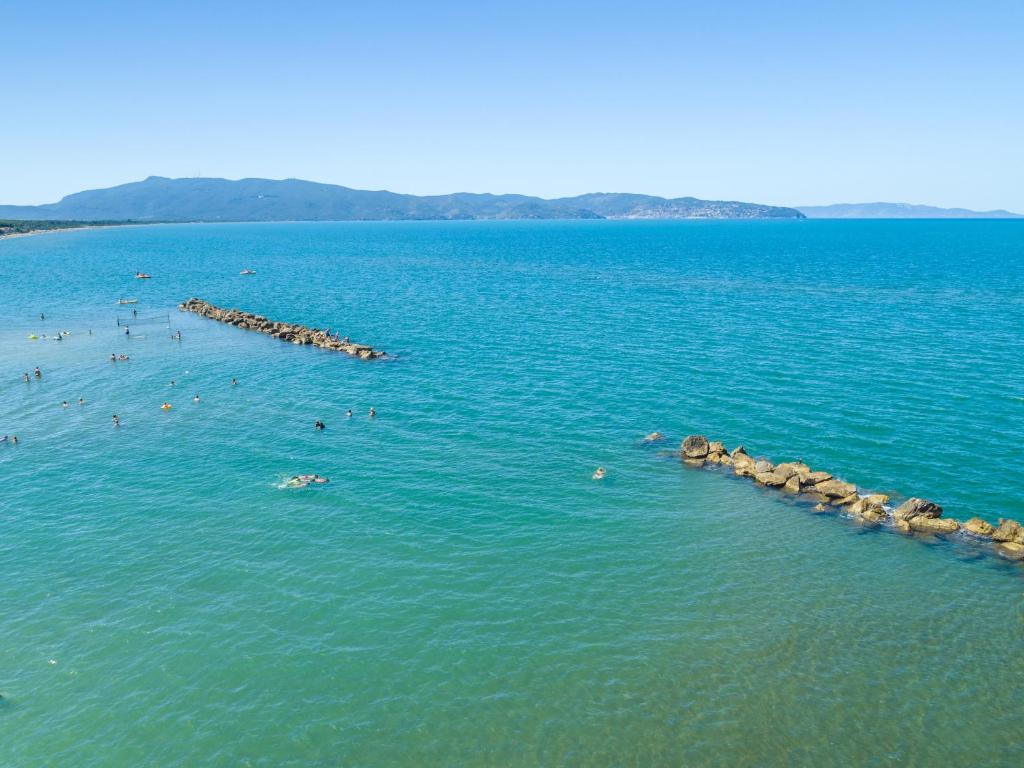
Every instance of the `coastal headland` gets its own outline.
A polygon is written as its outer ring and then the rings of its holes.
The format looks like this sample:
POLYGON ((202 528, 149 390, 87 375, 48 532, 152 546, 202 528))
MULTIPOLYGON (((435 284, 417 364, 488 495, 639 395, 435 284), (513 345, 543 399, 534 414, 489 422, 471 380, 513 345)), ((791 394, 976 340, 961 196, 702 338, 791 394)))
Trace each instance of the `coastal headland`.
POLYGON ((843 511, 865 524, 875 526, 887 525, 902 533, 946 535, 960 532, 993 544, 995 553, 1007 559, 1024 562, 1024 529, 1018 521, 1000 518, 998 527, 978 517, 963 521, 943 516, 943 508, 932 501, 914 497, 895 507, 889 505, 889 495, 864 493, 854 484, 836 478, 827 471, 816 471, 802 461, 774 463, 766 459, 750 456, 742 444, 729 452, 722 441, 709 441, 704 435, 690 435, 683 440, 680 450, 681 459, 689 466, 702 467, 709 464, 729 467, 735 476, 752 478, 757 484, 782 491, 814 505, 815 512, 843 511))
POLYGON ((198 298, 193 297, 180 304, 178 310, 193 312, 207 318, 245 329, 262 332, 281 340, 303 345, 307 344, 326 349, 342 352, 351 356, 366 360, 383 358, 387 356, 383 350, 378 350, 368 345, 350 342, 347 338, 341 340, 324 330, 308 327, 303 325, 270 320, 263 316, 236 309, 222 309, 198 298))

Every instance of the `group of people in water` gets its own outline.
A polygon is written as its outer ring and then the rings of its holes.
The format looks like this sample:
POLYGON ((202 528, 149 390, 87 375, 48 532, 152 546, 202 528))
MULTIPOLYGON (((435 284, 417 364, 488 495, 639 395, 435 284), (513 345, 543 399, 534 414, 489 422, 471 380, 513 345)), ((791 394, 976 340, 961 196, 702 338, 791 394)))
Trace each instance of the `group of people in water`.
MULTIPOLYGON (((326 429, 326 425, 322 420, 318 419, 314 423, 314 429, 318 431, 322 431, 326 429)), ((376 412, 374 407, 370 407, 368 414, 368 418, 376 418, 376 412)), ((346 418, 349 419, 353 418, 353 412, 351 408, 346 411, 346 418)))

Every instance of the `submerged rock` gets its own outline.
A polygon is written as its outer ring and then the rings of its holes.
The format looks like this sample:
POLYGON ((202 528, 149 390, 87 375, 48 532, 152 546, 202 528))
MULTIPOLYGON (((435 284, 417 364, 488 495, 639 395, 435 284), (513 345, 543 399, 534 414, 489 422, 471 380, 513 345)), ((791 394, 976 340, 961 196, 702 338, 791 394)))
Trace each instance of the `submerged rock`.
POLYGON ((995 545, 996 553, 1008 559, 1018 561, 1024 561, 1024 544, 1013 542, 1000 542, 995 545))

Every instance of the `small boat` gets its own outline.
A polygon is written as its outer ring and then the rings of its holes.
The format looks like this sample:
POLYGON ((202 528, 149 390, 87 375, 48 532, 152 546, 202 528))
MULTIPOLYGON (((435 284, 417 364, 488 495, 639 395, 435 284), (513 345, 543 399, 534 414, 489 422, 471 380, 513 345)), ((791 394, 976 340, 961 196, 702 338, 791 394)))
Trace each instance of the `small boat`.
POLYGON ((150 279, 151 275, 145 273, 139 272, 137 272, 135 276, 138 279, 150 279))
POLYGON ((139 300, 137 299, 125 299, 121 298, 123 299, 118 299, 117 304, 124 305, 137 304, 139 300))
POLYGON ((240 270, 240 275, 249 275, 256 274, 256 271, 251 269, 245 269, 241 271, 240 270))

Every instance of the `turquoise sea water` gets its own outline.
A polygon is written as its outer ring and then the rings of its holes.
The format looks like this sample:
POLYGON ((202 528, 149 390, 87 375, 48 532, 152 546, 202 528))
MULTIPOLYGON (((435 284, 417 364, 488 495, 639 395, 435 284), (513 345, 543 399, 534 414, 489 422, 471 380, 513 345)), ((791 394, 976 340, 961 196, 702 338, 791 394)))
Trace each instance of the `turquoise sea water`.
POLYGON ((955 517, 1024 518, 1024 227, 1016 222, 521 222, 180 225, 62 233, 0 241, 0 430, 22 440, 0 450, 0 766, 651 766, 1016 766, 1024 762, 1024 570, 960 539, 921 541, 822 515, 722 472, 687 469, 639 439, 660 429, 674 448, 685 434, 699 431, 779 460, 800 458, 874 491, 933 498, 955 517), (347 334, 396 355, 391 361, 366 363, 177 313, 176 304, 189 296, 347 334), (141 316, 169 314, 183 341, 171 341, 167 324, 136 324, 127 339, 115 324, 119 296, 138 297, 141 316), (281 479, 308 471, 331 477, 325 487, 282 491, 281 479), (24 384, 19 375, 39 365, 44 378, 24 384), (72 330, 63 342, 26 337, 72 330), (597 464, 609 469, 605 482, 589 479, 597 464))

